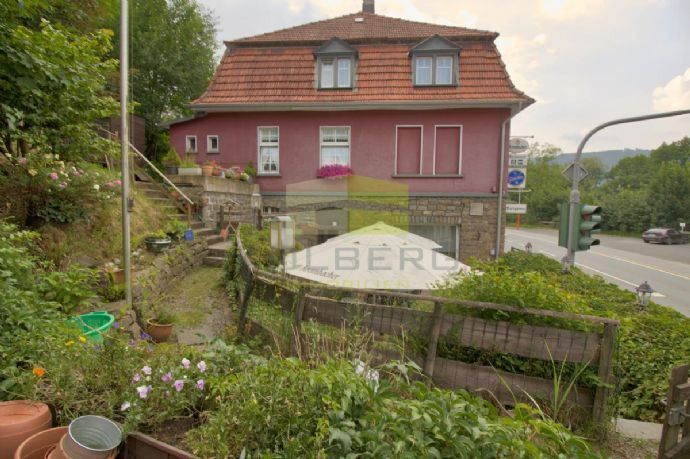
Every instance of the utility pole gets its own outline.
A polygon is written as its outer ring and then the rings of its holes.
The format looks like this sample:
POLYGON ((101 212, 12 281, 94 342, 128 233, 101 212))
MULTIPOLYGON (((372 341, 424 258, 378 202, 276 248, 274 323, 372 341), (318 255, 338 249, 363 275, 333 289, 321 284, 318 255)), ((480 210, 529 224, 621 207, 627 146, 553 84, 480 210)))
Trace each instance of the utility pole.
POLYGON ((566 256, 562 259, 563 271, 568 272, 575 262, 575 246, 577 238, 575 232, 580 230, 575 226, 578 221, 576 217, 579 210, 580 198, 579 183, 584 176, 581 164, 581 158, 582 152, 587 141, 596 133, 607 127, 615 125, 683 115, 690 114, 690 109, 685 110, 680 110, 613 120, 599 125, 587 133, 580 143, 577 150, 575 158, 572 164, 571 190, 569 204, 569 222, 567 252, 566 256))
POLYGON ((121 0, 120 31, 120 107, 121 125, 120 134, 121 150, 122 216, 123 265, 125 278, 125 294, 127 307, 132 307, 131 267, 130 252, 131 253, 129 203, 129 134, 128 123, 129 119, 128 108, 128 0, 121 0))

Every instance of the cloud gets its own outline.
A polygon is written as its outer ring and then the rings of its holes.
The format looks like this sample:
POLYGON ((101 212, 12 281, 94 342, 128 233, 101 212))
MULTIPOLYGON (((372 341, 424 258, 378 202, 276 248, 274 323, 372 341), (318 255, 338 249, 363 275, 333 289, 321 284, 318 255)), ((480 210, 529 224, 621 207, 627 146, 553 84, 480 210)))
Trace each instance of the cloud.
POLYGON ((600 8, 604 6, 603 0, 541 0, 540 12, 550 18, 563 21, 577 19, 582 17, 596 14, 600 8))
POLYGON ((664 86, 656 87, 653 92, 653 109, 656 111, 670 111, 684 109, 690 109, 690 66, 684 73, 673 78, 664 86))

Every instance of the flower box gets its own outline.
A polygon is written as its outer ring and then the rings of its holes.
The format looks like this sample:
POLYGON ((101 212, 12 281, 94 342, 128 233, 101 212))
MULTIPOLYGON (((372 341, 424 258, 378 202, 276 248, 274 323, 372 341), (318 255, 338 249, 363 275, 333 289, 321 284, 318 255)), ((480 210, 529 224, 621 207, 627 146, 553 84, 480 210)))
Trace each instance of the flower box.
POLYGON ((318 171, 317 177, 324 179, 339 179, 351 176, 353 172, 351 168, 345 165, 335 164, 322 166, 318 171))

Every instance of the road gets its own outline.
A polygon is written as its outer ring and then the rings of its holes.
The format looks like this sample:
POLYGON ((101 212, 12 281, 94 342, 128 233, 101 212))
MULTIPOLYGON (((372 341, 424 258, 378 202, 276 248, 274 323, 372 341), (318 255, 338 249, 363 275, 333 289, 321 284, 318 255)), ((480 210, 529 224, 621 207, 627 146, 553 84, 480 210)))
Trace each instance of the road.
MULTIPOLYGON (((655 291, 653 301, 673 308, 690 318, 690 244, 680 245, 669 245, 645 244, 641 239, 610 236, 598 236, 602 243, 587 252, 576 252, 576 265, 588 273, 599 275, 608 281, 628 290, 634 291, 636 287, 644 281, 648 282, 655 291)), ((507 228, 505 237, 506 251, 513 247, 523 249, 528 242, 532 243, 534 253, 540 253, 559 260, 565 255, 565 249, 558 246, 558 231, 545 229, 521 229, 507 228)))

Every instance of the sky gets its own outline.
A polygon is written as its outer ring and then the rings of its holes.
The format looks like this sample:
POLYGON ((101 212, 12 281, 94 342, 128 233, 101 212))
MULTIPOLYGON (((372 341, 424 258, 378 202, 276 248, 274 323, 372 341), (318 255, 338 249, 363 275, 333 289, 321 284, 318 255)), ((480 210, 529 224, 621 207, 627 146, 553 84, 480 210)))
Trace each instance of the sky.
MULTIPOLYGON (((501 33, 496 42, 515 86, 538 101, 515 117, 511 134, 534 136, 534 141, 551 143, 567 152, 574 152, 581 138, 592 128, 611 119, 690 108, 690 0, 376 0, 376 13, 411 20, 491 30, 501 33)), ((217 17, 219 54, 222 41, 253 35, 355 12, 361 10, 362 0, 198 0, 217 17)), ((596 134, 588 144, 584 151, 630 148, 650 148, 690 135, 690 115, 613 127, 596 134)))

